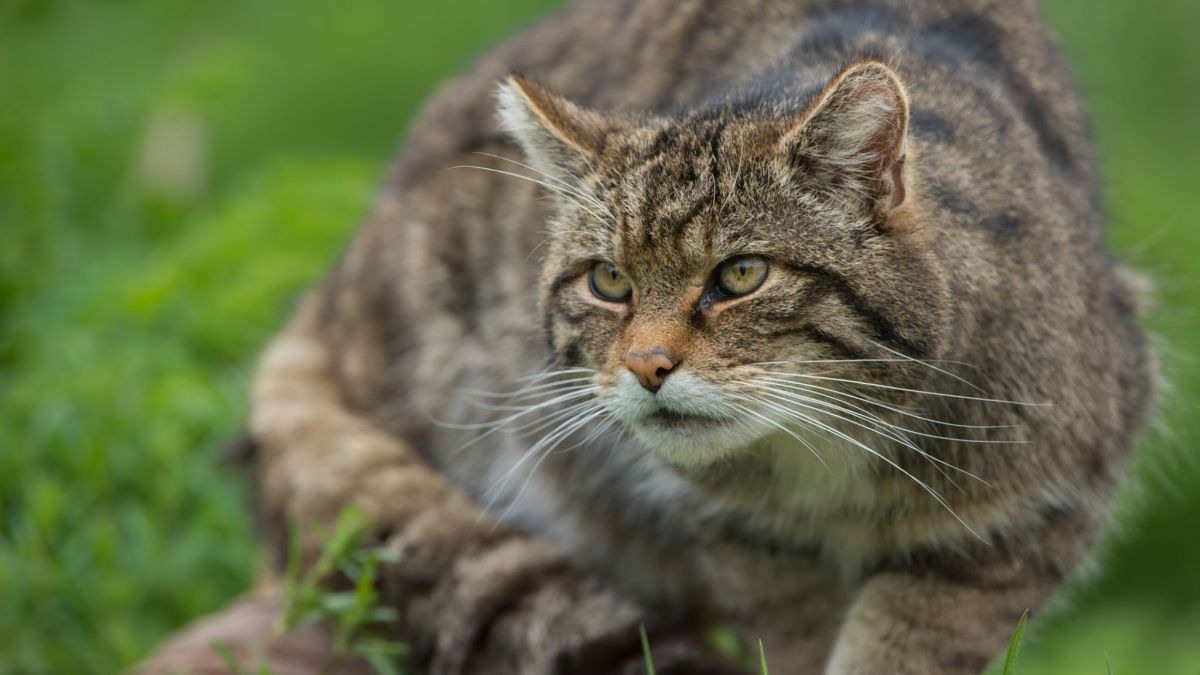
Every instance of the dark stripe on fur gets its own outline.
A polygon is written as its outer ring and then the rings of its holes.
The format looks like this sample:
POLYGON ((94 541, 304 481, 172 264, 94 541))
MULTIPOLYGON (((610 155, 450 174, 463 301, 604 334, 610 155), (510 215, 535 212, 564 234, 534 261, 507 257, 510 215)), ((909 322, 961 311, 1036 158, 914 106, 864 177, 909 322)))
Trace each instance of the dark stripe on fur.
POLYGON ((806 264, 797 266, 787 265, 791 270, 799 274, 808 275, 827 285, 828 290, 836 293, 845 305, 854 311, 871 326, 876 336, 912 358, 921 359, 928 357, 928 349, 902 336, 892 322, 881 312, 870 305, 862 296, 858 294, 847 280, 838 273, 815 265, 806 264))

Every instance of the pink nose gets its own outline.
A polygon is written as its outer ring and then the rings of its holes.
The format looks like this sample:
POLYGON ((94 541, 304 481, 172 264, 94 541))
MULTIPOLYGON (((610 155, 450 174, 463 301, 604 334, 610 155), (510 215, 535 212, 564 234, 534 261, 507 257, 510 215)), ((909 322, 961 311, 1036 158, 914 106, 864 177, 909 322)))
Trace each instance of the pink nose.
POLYGON ((656 348, 646 352, 630 352, 627 356, 625 363, 626 367, 637 377, 642 387, 652 392, 656 392, 661 386, 663 381, 678 363, 663 348, 656 348))

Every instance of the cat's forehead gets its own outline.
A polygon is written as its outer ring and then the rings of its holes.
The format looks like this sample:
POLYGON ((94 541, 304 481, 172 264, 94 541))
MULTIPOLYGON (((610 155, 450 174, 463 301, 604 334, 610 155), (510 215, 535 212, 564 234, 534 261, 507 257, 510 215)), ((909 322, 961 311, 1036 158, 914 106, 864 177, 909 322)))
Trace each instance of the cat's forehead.
MULTIPOLYGON (((612 246, 617 257, 631 265, 679 267, 682 271, 742 252, 763 236, 760 227, 746 217, 747 187, 761 182, 762 152, 745 133, 744 123, 719 117, 689 121, 645 131, 613 150, 620 155, 613 158, 605 196, 616 208, 616 221, 612 233, 612 246)), ((752 198, 762 206, 771 196, 757 194, 752 198)))

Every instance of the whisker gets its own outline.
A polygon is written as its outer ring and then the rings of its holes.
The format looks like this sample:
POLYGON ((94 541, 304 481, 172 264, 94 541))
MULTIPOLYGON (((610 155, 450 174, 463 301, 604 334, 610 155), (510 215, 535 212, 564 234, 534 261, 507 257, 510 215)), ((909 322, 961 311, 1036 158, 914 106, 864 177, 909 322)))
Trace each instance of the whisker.
MULTIPOLYGON (((966 529, 981 541, 985 540, 959 516, 939 492, 889 458, 854 438, 810 416, 775 405, 759 401, 758 404, 765 404, 770 408, 782 413, 816 429, 825 431, 865 451, 884 462, 916 483, 923 489, 940 505, 944 508, 966 529)), ((737 397, 753 404, 753 400, 742 396, 737 397)))
POLYGON ((499 491, 507 482, 508 477, 526 461, 529 457, 538 456, 537 460, 526 476, 516 495, 510 500, 509 504, 502 513, 499 520, 506 519, 512 507, 519 501, 542 462, 550 455, 557 445, 570 436, 576 431, 604 413, 603 409, 598 407, 594 411, 586 413, 560 425, 555 431, 541 439, 524 453, 522 459, 506 472, 501 482, 495 487, 496 493, 488 503, 487 510, 491 510, 499 496, 499 491))
POLYGON ((563 189, 538 179, 513 172, 493 168, 474 165, 454 165, 447 169, 473 169, 491 172, 524 180, 540 185, 558 194, 581 209, 589 213, 599 221, 612 228, 611 220, 584 204, 573 198, 572 194, 563 189))
MULTIPOLYGON (((848 403, 837 398, 837 391, 820 388, 811 389, 795 387, 791 382, 779 382, 769 379, 757 380, 757 381, 790 391, 799 394, 810 394, 821 397, 830 401, 834 404, 846 405, 887 425, 903 432, 934 439, 966 443, 985 444, 1028 444, 1026 440, 986 439, 975 439, 947 436, 919 431, 885 421, 862 407, 848 403)), ((1008 425, 1007 427, 991 426, 952 425, 978 429, 1012 428, 1016 425, 1008 425)))
POLYGON ((963 473, 983 482, 981 479, 943 460, 931 456, 901 433, 888 428, 890 425, 877 417, 872 415, 864 416, 845 409, 801 396, 794 397, 766 390, 761 394, 782 402, 799 406, 818 414, 828 414, 837 420, 847 423, 903 445, 933 464, 938 471, 958 489, 963 489, 936 464, 940 463, 963 473), (850 415, 874 424, 885 425, 885 429, 880 429, 875 426, 867 426, 854 420, 846 418, 845 415, 850 415))
POLYGON ((811 444, 780 423, 756 412, 747 407, 736 404, 732 404, 734 408, 745 414, 751 415, 761 420, 770 426, 779 429, 783 431, 799 442, 809 450, 828 471, 832 473, 832 471, 823 457, 811 444))
POLYGON ((765 361, 747 363, 746 366, 785 365, 799 364, 803 365, 812 364, 861 363, 917 363, 921 365, 935 362, 957 364, 972 367, 964 362, 943 360, 932 360, 928 362, 923 362, 908 358, 861 358, 859 359, 827 359, 793 360, 765 361))
POLYGON ((972 473, 942 459, 928 453, 904 436, 905 432, 917 433, 891 424, 871 414, 862 415, 837 406, 806 398, 802 401, 784 394, 763 391, 762 394, 779 400, 797 405, 817 413, 831 414, 834 418, 896 442, 913 451, 934 465, 937 470, 958 489, 963 489, 938 466, 938 464, 959 472, 986 485, 986 481, 972 473), (869 426, 847 418, 843 415, 849 415, 884 427, 884 429, 869 426))
POLYGON ((485 152, 475 152, 472 154, 486 156, 513 164, 534 172, 558 184, 575 195, 604 210, 611 218, 613 215, 609 209, 593 195, 587 192, 579 186, 569 183, 527 164, 521 162, 507 157, 485 152))
POLYGON ((1053 403, 1031 402, 1026 402, 970 396, 914 389, 863 381, 793 372, 782 372, 775 372, 776 376, 831 381, 923 395, 988 403, 1006 404, 1027 407, 1052 407, 1053 403))
POLYGON ((719 212, 723 214, 733 196, 737 193, 738 183, 742 169, 745 149, 744 146, 739 149, 739 155, 738 162, 733 179, 731 188, 725 198, 720 207, 719 212))
MULTIPOLYGON (((514 402, 528 397, 522 397, 515 399, 511 397, 505 400, 515 401, 512 403, 498 404, 475 399, 467 397, 467 401, 475 407, 484 410, 501 412, 512 411, 523 411, 541 403, 519 403, 514 402)), ((576 392, 594 389, 595 385, 583 383, 540 392, 537 396, 564 396, 576 392)))
MULTIPOLYGON (((977 386, 973 383, 956 374, 942 368, 937 367, 930 362, 913 358, 908 355, 866 338, 866 340, 877 347, 886 351, 904 358, 904 359, 930 368, 937 372, 944 374, 969 386, 981 393, 986 393, 983 389, 977 386)), ((963 366, 968 364, 959 364, 963 366)))
POLYGON ((877 406, 898 414, 932 424, 958 428, 987 430, 994 429, 1017 429, 1025 427, 1019 424, 997 425, 978 425, 955 423, 923 416, 905 409, 865 395, 856 390, 844 391, 809 383, 767 377, 761 379, 781 387, 792 388, 813 392, 823 392, 833 396, 849 398, 871 405, 877 406))
POLYGON ((598 372, 595 369, 582 367, 573 367, 559 370, 541 372, 516 378, 517 382, 530 381, 537 381, 551 377, 565 374, 584 373, 594 374, 598 372))
POLYGON ((593 406, 576 407, 577 409, 558 411, 552 420, 543 420, 544 424, 540 425, 539 430, 551 426, 555 426, 555 430, 545 435, 524 452, 521 459, 516 462, 497 480, 497 484, 482 494, 485 498, 495 490, 502 486, 504 480, 511 474, 520 468, 529 458, 535 454, 548 442, 553 442, 563 430, 583 417, 597 412, 598 404, 591 402, 593 406))
POLYGON ((783 387, 800 388, 806 391, 823 392, 833 396, 849 398, 871 405, 877 406, 904 416, 909 417, 931 424, 957 428, 987 430, 998 429, 1022 429, 1025 425, 1017 424, 995 425, 976 425, 950 422, 926 417, 905 409, 865 395, 856 390, 846 391, 837 390, 813 384, 766 377, 762 381, 768 381, 783 387))
POLYGON ((459 394, 475 397, 492 398, 500 398, 518 400, 528 397, 538 392, 542 392, 566 385, 577 385, 591 381, 591 377, 577 377, 506 392, 492 392, 475 389, 458 389, 459 394))
POLYGON ((462 429, 466 430, 479 429, 503 426, 508 423, 538 410, 583 396, 591 394, 596 388, 588 386, 556 396, 550 400, 526 406, 496 406, 475 401, 475 405, 484 409, 497 410, 519 410, 516 414, 491 422, 462 424, 433 420, 438 426, 449 429, 462 429))

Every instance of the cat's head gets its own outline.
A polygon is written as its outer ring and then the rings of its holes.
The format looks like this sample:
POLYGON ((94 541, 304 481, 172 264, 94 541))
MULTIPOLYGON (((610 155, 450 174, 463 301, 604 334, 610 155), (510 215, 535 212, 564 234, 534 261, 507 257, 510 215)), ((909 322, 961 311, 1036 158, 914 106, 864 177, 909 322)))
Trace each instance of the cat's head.
POLYGON ((729 104, 671 119, 587 110, 529 81, 513 77, 499 91, 501 121, 557 200, 541 276, 540 305, 548 338, 561 366, 595 369, 596 400, 638 438, 673 462, 704 465, 769 437, 773 443, 799 442, 796 431, 821 433, 831 407, 871 406, 846 396, 853 387, 837 380, 880 383, 886 388, 866 389, 863 396, 887 400, 902 387, 918 385, 923 368, 881 367, 937 354, 945 316, 944 282, 928 244, 930 233, 914 185, 914 159, 907 133, 909 110, 907 94, 895 72, 883 63, 865 60, 842 71, 809 101, 797 106, 729 104))

